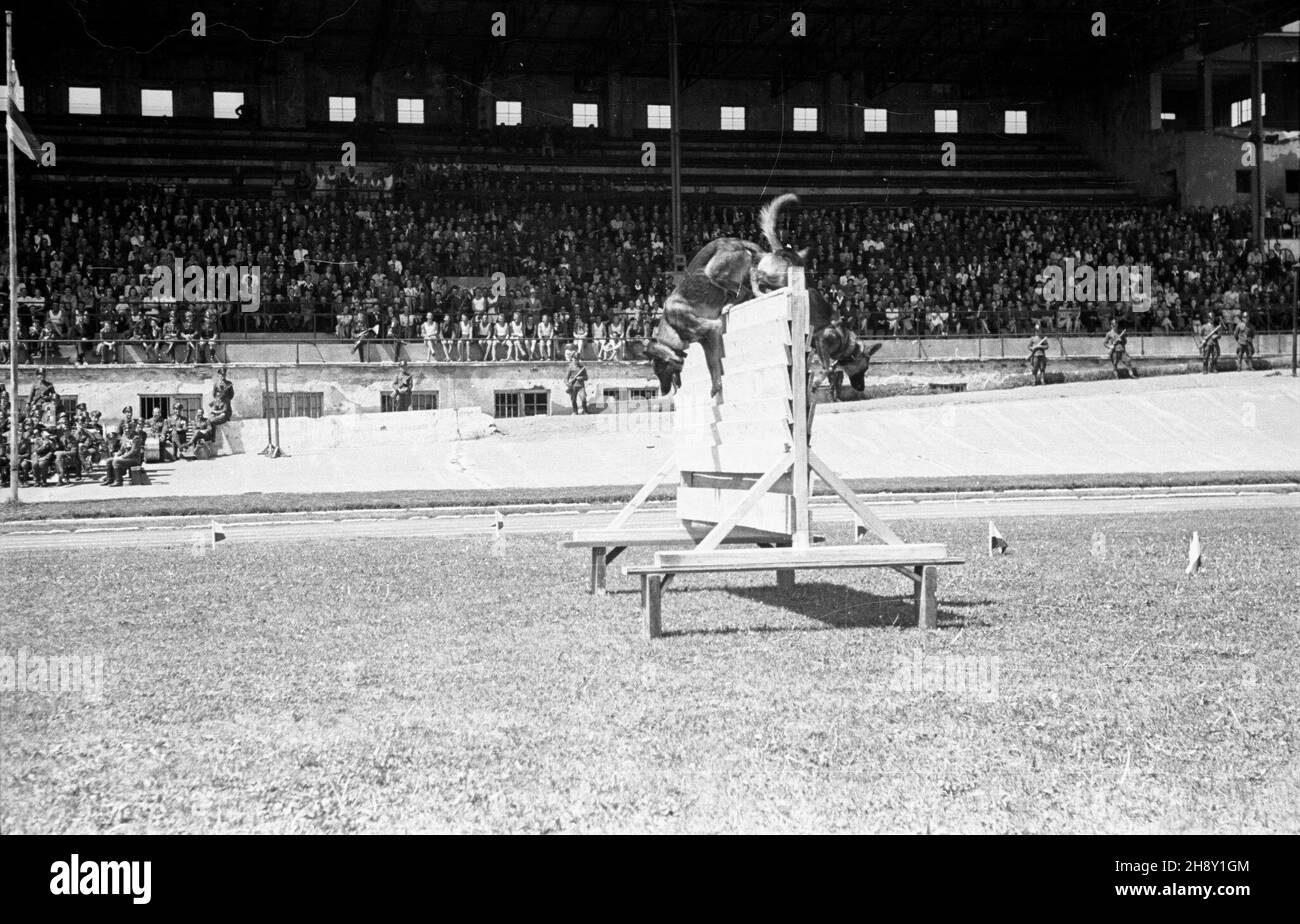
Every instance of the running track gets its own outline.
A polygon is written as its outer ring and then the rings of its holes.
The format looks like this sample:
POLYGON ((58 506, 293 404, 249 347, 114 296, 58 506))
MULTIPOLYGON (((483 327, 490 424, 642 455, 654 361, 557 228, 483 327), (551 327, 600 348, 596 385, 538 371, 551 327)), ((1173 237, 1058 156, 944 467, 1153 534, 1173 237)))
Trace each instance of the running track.
MULTIPOLYGON (((428 510, 311 514, 250 515, 219 523, 159 518, 126 521, 96 520, 13 523, 0 527, 0 553, 86 549, 213 546, 215 529, 219 535, 219 545, 266 542, 278 543, 324 539, 491 537, 493 530, 494 510, 488 509, 450 513, 428 510)), ((987 494, 863 498, 885 521, 976 518, 987 519, 1035 516, 1092 516, 1211 510, 1294 509, 1300 517, 1300 491, 1292 489, 1205 488, 1166 491, 1042 492, 1011 496, 987 494)), ((575 529, 604 527, 618 507, 565 505, 552 509, 541 507, 510 513, 505 519, 504 536, 566 533, 575 529)), ((672 503, 650 505, 635 516, 630 527, 664 527, 678 524, 672 503)), ((848 523, 853 515, 837 498, 815 498, 812 505, 817 523, 848 523)))

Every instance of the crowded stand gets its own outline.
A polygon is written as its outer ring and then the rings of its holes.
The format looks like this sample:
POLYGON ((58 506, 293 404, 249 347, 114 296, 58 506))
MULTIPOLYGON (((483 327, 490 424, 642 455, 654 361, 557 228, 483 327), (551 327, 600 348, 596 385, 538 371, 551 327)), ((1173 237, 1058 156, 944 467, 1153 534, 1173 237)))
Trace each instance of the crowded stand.
MULTIPOLYGON (((374 343, 393 343, 395 357, 434 362, 560 360, 570 344, 588 361, 636 360, 672 282, 671 220, 664 196, 620 188, 608 178, 406 161, 370 185, 324 180, 296 199, 195 198, 155 191, 27 197, 19 214, 18 280, 20 362, 107 364, 122 361, 126 343, 139 347, 146 362, 220 363, 223 335, 333 336, 351 343, 357 361, 370 360, 374 343), (149 272, 180 260, 187 265, 258 267, 261 310, 245 313, 232 303, 181 303, 152 297, 149 272), (477 286, 456 282, 496 275, 505 284, 477 286)), ((861 335, 878 338, 971 335, 1027 335, 1038 322, 1051 332, 1102 334, 1114 317, 1129 331, 1171 335, 1191 332, 1212 314, 1226 318, 1247 310, 1261 332, 1289 329, 1293 256, 1280 247, 1264 253, 1249 245, 1249 214, 1245 209, 1181 210, 1168 206, 1000 208, 933 205, 870 207, 809 202, 788 211, 787 241, 810 249, 808 277, 861 335), (1044 268, 1067 259, 1096 266, 1150 266, 1153 289, 1145 303, 1093 301, 1064 312, 1043 298, 1044 268)), ((686 201, 682 249, 689 255, 715 236, 757 238, 754 206, 735 204, 702 205, 686 201)), ((1297 211, 1272 208, 1267 223, 1277 237, 1297 236, 1297 211)))

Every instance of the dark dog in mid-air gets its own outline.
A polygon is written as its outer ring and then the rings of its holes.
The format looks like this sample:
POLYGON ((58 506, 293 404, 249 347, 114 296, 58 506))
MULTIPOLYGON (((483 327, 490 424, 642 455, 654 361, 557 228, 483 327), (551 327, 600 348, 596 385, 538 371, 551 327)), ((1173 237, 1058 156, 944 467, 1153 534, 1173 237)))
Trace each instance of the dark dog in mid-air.
MULTIPOLYGON (((770 251, 742 239, 722 238, 709 242, 693 258, 680 282, 666 300, 663 314, 647 351, 664 395, 680 384, 680 375, 690 342, 699 342, 703 346, 715 396, 721 393, 722 365, 722 315, 725 308, 787 285, 789 268, 804 265, 808 251, 788 248, 780 240, 776 226, 781 206, 798 198, 791 193, 774 198, 760 211, 759 224, 770 251)), ((831 382, 834 400, 838 400, 840 379, 846 374, 855 389, 861 391, 871 355, 880 347, 865 348, 850 331, 839 324, 828 302, 816 290, 808 289, 813 345, 831 382)))
POLYGON ((704 349, 715 395, 721 391, 722 313, 727 306, 754 298, 750 283, 754 267, 762 252, 758 246, 740 239, 722 238, 707 243, 692 259, 680 281, 666 300, 662 317, 646 350, 665 396, 678 384, 689 344, 698 341, 704 349))

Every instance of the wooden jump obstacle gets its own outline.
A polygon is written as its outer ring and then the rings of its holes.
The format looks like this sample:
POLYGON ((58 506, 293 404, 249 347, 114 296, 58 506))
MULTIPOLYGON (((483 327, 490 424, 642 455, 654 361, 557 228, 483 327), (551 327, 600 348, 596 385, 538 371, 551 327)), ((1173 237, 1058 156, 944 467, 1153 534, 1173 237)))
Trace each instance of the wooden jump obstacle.
POLYGON ((658 551, 652 565, 624 567, 624 574, 640 576, 644 627, 648 639, 661 635, 663 591, 676 574, 733 571, 775 571, 779 587, 793 588, 796 570, 890 567, 912 580, 918 626, 937 627, 937 566, 962 564, 940 544, 906 544, 809 447, 815 406, 810 403, 808 296, 801 267, 790 270, 789 286, 729 308, 724 315, 724 374, 721 400, 710 396, 711 382, 700 347, 691 347, 674 404, 679 442, 677 456, 668 460, 604 530, 576 532, 566 546, 592 549, 591 591, 603 592, 605 568, 623 549, 637 545, 691 545, 683 551, 658 551), (849 507, 867 532, 873 533, 883 544, 815 547, 809 501, 814 473, 849 507), (628 520, 675 468, 680 471, 676 506, 684 532, 627 529, 628 520), (759 548, 719 548, 723 545, 753 544, 759 548))

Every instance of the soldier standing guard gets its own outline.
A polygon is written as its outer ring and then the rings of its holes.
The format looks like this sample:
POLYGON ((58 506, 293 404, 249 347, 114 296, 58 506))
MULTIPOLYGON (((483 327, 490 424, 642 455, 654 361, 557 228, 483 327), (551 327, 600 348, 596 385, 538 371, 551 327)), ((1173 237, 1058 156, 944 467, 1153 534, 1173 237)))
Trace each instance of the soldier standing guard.
POLYGON ((1107 349, 1114 373, 1116 378, 1119 379, 1119 368, 1122 363, 1127 369, 1131 377, 1136 378, 1136 371, 1126 351, 1126 331, 1118 329, 1118 319, 1112 318, 1110 322, 1110 328, 1106 335, 1104 345, 1107 349))
POLYGON ((1047 337, 1042 333, 1041 322, 1035 324, 1034 332, 1029 341, 1029 362, 1035 385, 1045 384, 1045 373, 1047 361, 1047 352, 1049 345, 1047 337))
POLYGON ((1202 375, 1217 371, 1217 363, 1220 356, 1219 339, 1223 331, 1222 325, 1213 314, 1204 322, 1199 332, 1199 341, 1198 345, 1202 359, 1202 375))
POLYGON ((565 356, 569 363, 565 377, 565 386, 570 398, 572 409, 575 414, 583 415, 587 414, 587 404, 586 387, 588 372, 581 359, 578 350, 575 346, 571 346, 566 349, 565 356))
POLYGON ((1234 329, 1234 337, 1237 343, 1236 359, 1238 371, 1249 371, 1253 369, 1253 364, 1255 329, 1249 319, 1248 312, 1242 310, 1234 329))
POLYGON ((408 369, 407 361, 401 361, 398 374, 393 384, 394 388, 394 411, 406 411, 411 410, 413 383, 413 378, 408 369))

